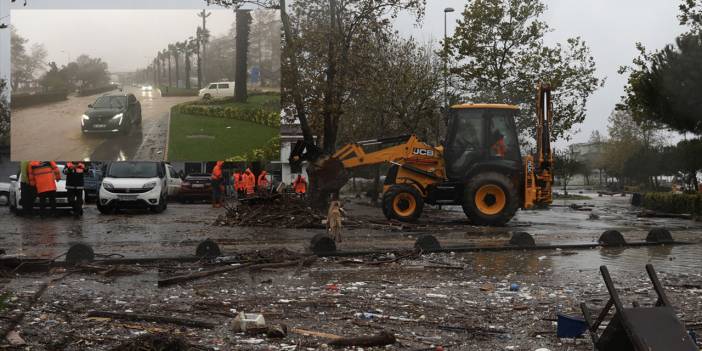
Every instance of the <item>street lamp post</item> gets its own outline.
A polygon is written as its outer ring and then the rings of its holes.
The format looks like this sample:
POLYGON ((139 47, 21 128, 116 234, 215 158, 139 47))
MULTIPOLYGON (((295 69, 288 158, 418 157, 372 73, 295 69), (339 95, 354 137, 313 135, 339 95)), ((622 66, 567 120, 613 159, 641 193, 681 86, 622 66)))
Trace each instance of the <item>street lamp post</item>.
MULTIPOLYGON (((447 53, 448 49, 447 40, 447 14, 456 11, 450 7, 446 7, 444 10, 444 63, 443 67, 444 81, 444 113, 448 113, 448 102, 447 89, 448 81, 447 62, 448 58, 447 53)), ((441 119, 437 123, 437 142, 439 139, 440 131, 440 127, 441 119)))

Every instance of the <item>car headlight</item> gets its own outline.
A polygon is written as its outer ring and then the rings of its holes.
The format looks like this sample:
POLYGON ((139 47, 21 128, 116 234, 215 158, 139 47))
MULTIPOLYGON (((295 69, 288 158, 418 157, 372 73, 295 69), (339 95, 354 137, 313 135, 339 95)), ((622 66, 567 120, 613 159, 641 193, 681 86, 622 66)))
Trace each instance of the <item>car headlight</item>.
POLYGON ((145 184, 144 184, 142 188, 145 189, 149 190, 155 188, 157 184, 157 182, 156 181, 152 181, 145 184))
POLYGON ((107 190, 112 190, 114 189, 114 185, 112 183, 106 182, 103 181, 102 184, 103 188, 105 188, 107 190))
POLYGON ((84 126, 85 121, 87 121, 91 118, 90 117, 84 114, 83 116, 82 114, 81 122, 81 126, 84 126))
POLYGON ((116 115, 111 119, 116 120, 117 120, 119 125, 121 125, 123 116, 123 113, 120 113, 116 115))

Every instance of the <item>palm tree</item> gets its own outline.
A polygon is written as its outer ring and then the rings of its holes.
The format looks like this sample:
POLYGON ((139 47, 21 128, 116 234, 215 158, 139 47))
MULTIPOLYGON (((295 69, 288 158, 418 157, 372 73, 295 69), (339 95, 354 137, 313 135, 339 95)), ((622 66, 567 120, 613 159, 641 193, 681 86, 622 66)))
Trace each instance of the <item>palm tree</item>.
POLYGON ((162 70, 161 78, 162 77, 166 75, 166 62, 168 54, 166 49, 163 49, 161 53, 161 58, 162 62, 161 66, 162 70))
POLYGON ((157 87, 159 86, 158 78, 160 71, 160 53, 158 53, 156 58, 154 58, 153 63, 153 78, 154 86, 157 87))
POLYGON ((202 86, 202 82, 206 82, 206 75, 204 61, 205 63, 205 58, 206 44, 209 42, 210 34, 209 30, 198 27, 196 34, 198 39, 198 86, 200 87, 202 86))
POLYGON ((171 58, 176 50, 174 45, 173 44, 169 44, 166 53, 168 60, 168 86, 171 87, 172 85, 171 63, 171 58))
POLYGON ((197 43, 195 38, 191 37, 186 41, 184 56, 185 54, 185 78, 186 90, 191 88, 190 80, 191 70, 191 62, 190 58, 192 54, 197 48, 197 43))

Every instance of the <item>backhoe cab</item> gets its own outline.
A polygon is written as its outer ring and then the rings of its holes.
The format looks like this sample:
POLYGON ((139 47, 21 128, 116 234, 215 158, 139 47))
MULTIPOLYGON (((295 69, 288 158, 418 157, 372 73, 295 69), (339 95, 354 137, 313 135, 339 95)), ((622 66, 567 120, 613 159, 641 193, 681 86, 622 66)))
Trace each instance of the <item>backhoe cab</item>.
POLYGON ((448 112, 448 132, 443 146, 431 146, 421 141, 414 135, 383 139, 377 139, 347 144, 342 147, 332 156, 323 155, 317 147, 300 142, 294 147, 290 157, 291 163, 298 163, 304 160, 309 161, 307 170, 311 177, 317 178, 318 189, 327 192, 338 191, 348 180, 345 170, 357 167, 383 163, 391 164, 384 182, 382 204, 383 212, 387 218, 403 221, 415 221, 420 217, 424 204, 460 205, 473 223, 480 225, 503 225, 511 219, 518 208, 528 209, 536 205, 550 205, 552 176, 551 172, 552 158, 550 146, 550 125, 552 117, 550 86, 542 83, 537 89, 537 154, 521 157, 515 117, 519 111, 517 106, 502 104, 462 104, 451 106, 448 112))

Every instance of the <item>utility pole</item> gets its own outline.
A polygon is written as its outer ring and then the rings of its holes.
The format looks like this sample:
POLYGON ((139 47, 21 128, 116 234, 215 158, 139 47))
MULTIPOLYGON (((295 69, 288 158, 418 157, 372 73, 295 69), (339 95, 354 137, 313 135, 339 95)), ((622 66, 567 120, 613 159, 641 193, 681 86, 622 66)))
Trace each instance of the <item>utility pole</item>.
MULTIPOLYGON (((202 49, 201 60, 202 70, 201 68, 202 74, 202 78, 205 83, 207 82, 206 77, 205 65, 206 59, 206 40, 202 40, 202 49)), ((198 17, 202 17, 202 27, 203 33, 206 39, 206 20, 211 14, 211 12, 208 13, 204 8, 202 12, 198 13, 198 17)))
MULTIPOLYGON (((455 11, 452 7, 448 7, 444 9, 444 55, 445 55, 443 64, 444 86, 444 113, 448 113, 448 97, 447 93, 448 77, 448 70, 447 66, 448 56, 447 33, 447 14, 455 11)), ((437 124, 437 145, 439 145, 440 138, 440 133, 441 117, 437 124)))

